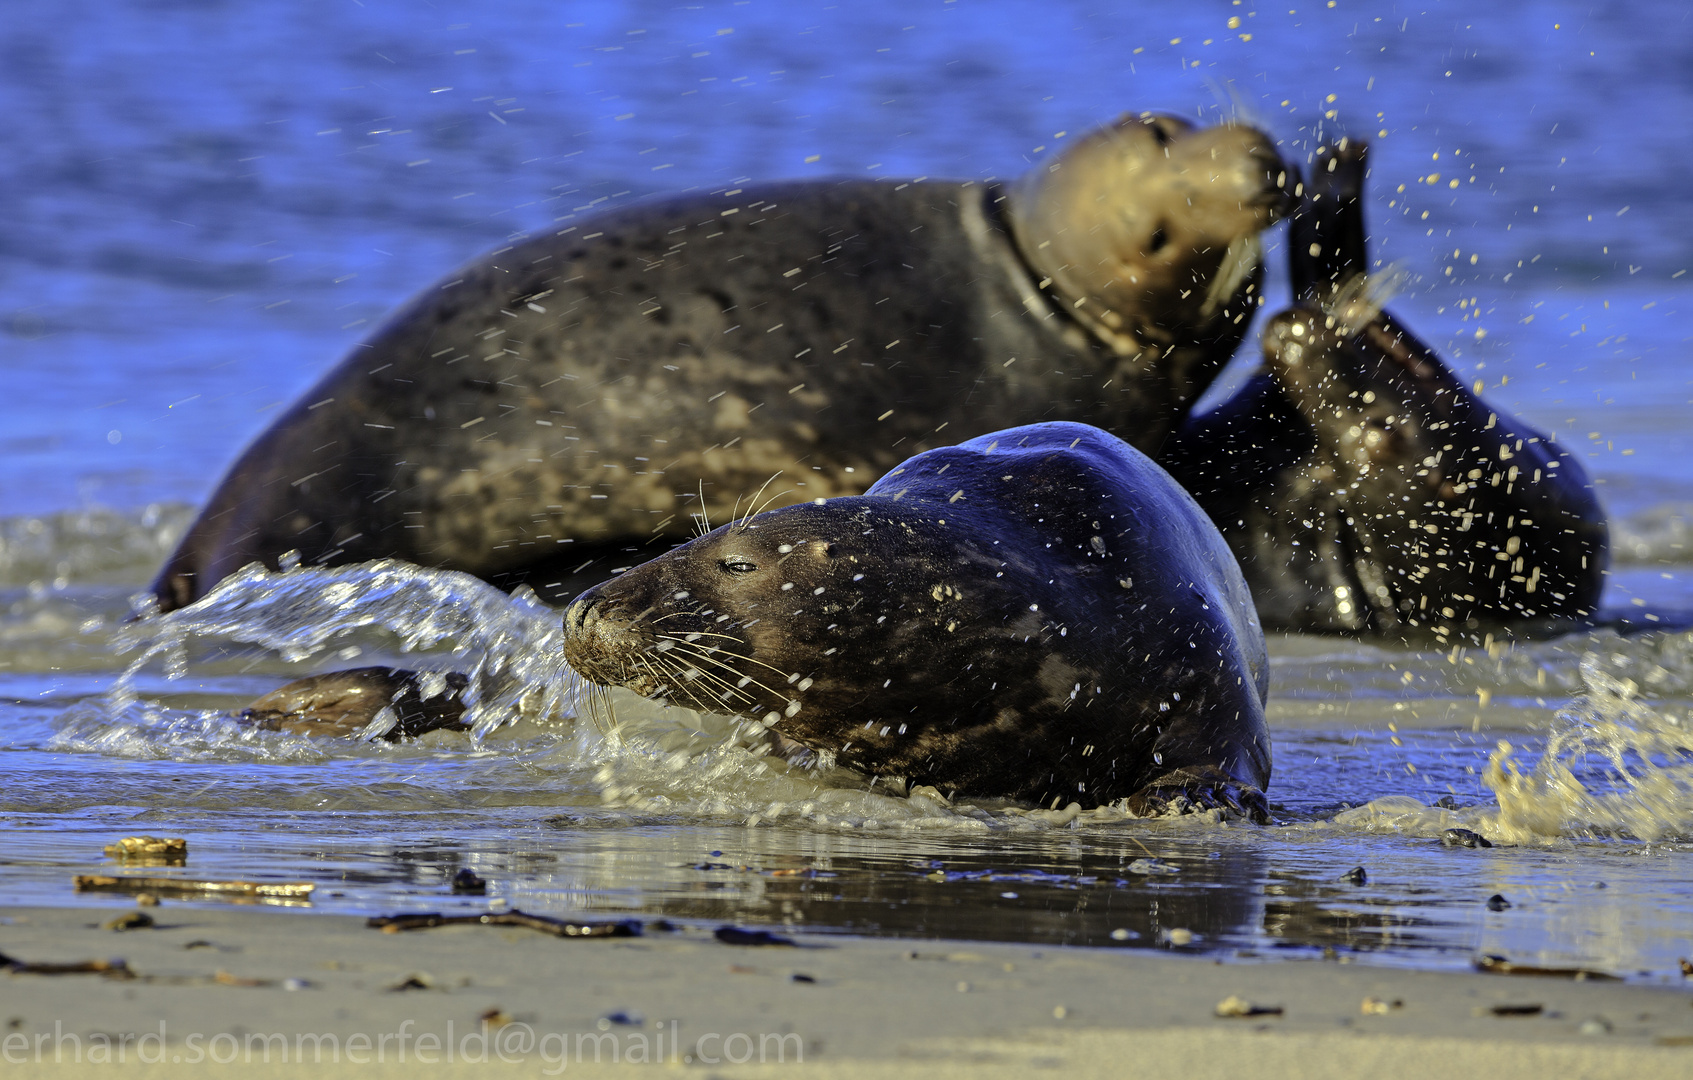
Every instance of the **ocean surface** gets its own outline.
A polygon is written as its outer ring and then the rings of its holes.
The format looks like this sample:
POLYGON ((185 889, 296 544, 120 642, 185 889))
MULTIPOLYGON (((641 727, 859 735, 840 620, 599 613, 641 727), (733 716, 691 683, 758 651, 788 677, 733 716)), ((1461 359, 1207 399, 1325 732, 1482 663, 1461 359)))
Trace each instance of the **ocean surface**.
MULTIPOLYGON (((1018 940, 1454 968, 1486 954, 1680 984, 1675 962, 1693 946, 1693 219, 1684 136, 1693 128, 1693 11, 1684 4, 1208 2, 1130 4, 945 0, 859 5, 769 0, 701 4, 356 0, 308 5, 207 0, 11 0, 0 23, 0 462, 0 903, 127 903, 73 890, 73 875, 114 869, 102 846, 139 832, 189 838, 187 875, 315 882, 311 906, 334 911, 464 910, 491 902, 537 911, 788 925, 817 931, 1018 940), (1613 518, 1613 565, 1599 627, 1546 642, 1486 642, 1440 651, 1383 641, 1279 635, 1271 643, 1276 828, 890 797, 849 773, 805 774, 760 754, 727 720, 620 698, 615 727, 577 719, 554 611, 464 578, 391 567, 252 576, 232 585, 223 605, 132 624, 131 603, 239 449, 393 308, 478 254, 647 195, 824 175, 1009 178, 1119 111, 1154 108, 1206 121, 1243 115, 1302 157, 1320 131, 1373 142, 1367 210, 1375 256, 1411 275, 1392 309, 1493 402, 1579 448, 1613 518), (302 673, 381 661, 473 673, 481 737, 437 733, 403 746, 331 744, 235 727, 226 712, 302 673), (446 883, 464 866, 488 878, 491 899, 452 897, 446 883), (1443 846, 1450 827, 1489 836, 1491 849, 1443 846)), ((1270 234, 1271 298, 1286 297, 1279 229, 1270 234)), ((1256 363, 1249 343, 1213 401, 1256 363)))

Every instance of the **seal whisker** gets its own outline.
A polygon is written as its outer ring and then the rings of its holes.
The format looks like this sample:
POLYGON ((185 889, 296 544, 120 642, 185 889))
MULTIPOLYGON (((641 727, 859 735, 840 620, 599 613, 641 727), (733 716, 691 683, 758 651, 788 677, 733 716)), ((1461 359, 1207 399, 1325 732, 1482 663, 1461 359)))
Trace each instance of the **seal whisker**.
MULTIPOLYGON (((773 694, 777 693, 765 685, 753 679, 730 663, 720 659, 715 655, 709 654, 687 645, 683 645, 672 652, 700 662, 713 664, 739 677, 747 679, 751 683, 773 694)), ((724 654, 739 659, 750 659, 735 653, 724 654)))
POLYGON ((1205 83, 1223 114, 1222 122, 1226 124, 1268 130, 1271 126, 1268 117, 1264 116, 1240 93, 1232 79, 1222 80, 1207 78, 1205 83))
POLYGON ((611 727, 615 726, 616 721, 614 708, 611 703, 610 688, 589 682, 587 702, 589 719, 602 734, 609 734, 611 727), (601 717, 601 708, 605 710, 606 718, 601 717))
MULTIPOLYGON (((728 653, 739 659, 748 661, 766 668, 782 676, 784 680, 788 679, 791 673, 750 656, 737 653, 728 653)), ((738 671, 737 674, 743 674, 738 671)))
MULTIPOLYGON (((673 701, 680 697, 685 697, 698 712, 713 712, 712 703, 705 702, 695 691, 690 680, 674 677, 685 673, 685 669, 666 656, 658 655, 652 658, 670 673, 668 697, 673 701)), ((698 675, 704 677, 706 673, 696 668, 698 675)))
MULTIPOLYGON (((707 636, 723 638, 742 644, 748 644, 745 640, 733 635, 703 631, 689 631, 687 636, 707 636)), ((658 637, 663 640, 670 640, 685 644, 692 643, 685 637, 680 637, 670 634, 659 634, 658 637)))
POLYGON ((1393 263, 1373 274, 1358 274, 1337 286, 1330 299, 1321 305, 1325 315, 1334 319, 1337 328, 1343 336, 1351 337, 1376 318, 1389 300, 1404 290, 1411 276, 1400 264, 1393 263))
MULTIPOLYGON (((759 499, 771 483, 783 473, 779 470, 768 478, 748 502, 749 510, 746 515, 735 519, 734 524, 744 527, 746 521, 755 516, 758 511, 752 508, 757 506, 759 499)), ((739 504, 737 499, 737 510, 739 504)))
MULTIPOLYGON (((731 704, 731 698, 739 698, 749 702, 755 700, 749 695, 735 687, 722 677, 694 665, 691 669, 695 672, 698 679, 707 681, 721 687, 719 704, 731 704)), ((693 691, 691 680, 682 680, 684 692, 697 702, 701 699, 693 691)), ((709 712, 713 709, 703 705, 697 705, 701 711, 709 712)))
POLYGON ((741 527, 745 528, 747 522, 761 513, 773 502, 784 495, 792 493, 793 489, 784 489, 770 496, 763 504, 752 510, 741 520, 741 527))
MULTIPOLYGON (((694 653, 694 657, 705 663, 712 663, 738 676, 747 680, 749 684, 763 690, 777 698, 785 698, 785 695, 773 689, 730 664, 710 656, 694 653)), ((752 658, 730 653, 738 659, 752 660, 752 658)))
POLYGON ((656 617, 652 621, 655 623, 671 618, 695 614, 695 612, 688 610, 678 610, 665 615, 656 617))

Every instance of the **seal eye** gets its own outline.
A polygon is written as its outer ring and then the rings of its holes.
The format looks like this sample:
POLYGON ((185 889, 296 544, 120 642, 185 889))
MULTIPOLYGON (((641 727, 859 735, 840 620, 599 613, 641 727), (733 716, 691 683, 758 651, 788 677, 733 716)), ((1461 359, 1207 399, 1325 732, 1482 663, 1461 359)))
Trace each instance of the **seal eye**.
POLYGON ((1169 239, 1166 231, 1163 226, 1159 226, 1154 232, 1150 238, 1149 253, 1156 254, 1168 245, 1169 239))
POLYGON ((1165 125, 1157 119, 1146 119, 1145 123, 1152 131, 1158 145, 1162 147, 1168 147, 1172 141, 1170 134, 1165 125))
POLYGON ((758 569, 757 565, 745 559, 739 558, 728 558, 720 561, 720 568, 727 573, 736 574, 744 574, 753 572, 758 569))

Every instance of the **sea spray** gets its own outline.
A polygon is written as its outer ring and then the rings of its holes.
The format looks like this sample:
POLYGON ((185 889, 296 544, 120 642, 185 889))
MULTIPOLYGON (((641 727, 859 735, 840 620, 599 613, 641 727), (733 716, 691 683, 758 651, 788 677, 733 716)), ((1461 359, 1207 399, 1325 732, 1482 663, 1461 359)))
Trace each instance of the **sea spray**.
POLYGON ((1519 746, 1501 738, 1490 755, 1481 777, 1495 804, 1460 807, 1431 806, 1407 795, 1383 796, 1333 816, 1333 825, 1422 838, 1436 838, 1452 827, 1473 830, 1500 844, 1545 845, 1572 839, 1623 838, 1652 841, 1693 836, 1693 714, 1674 700, 1689 689, 1689 657, 1693 655, 1693 634, 1663 634, 1628 640, 1607 631, 1595 636, 1578 664, 1581 691, 1553 715, 1543 750, 1529 763, 1519 763, 1519 746))
MULTIPOLYGON (((303 663, 360 631, 385 632, 402 654, 445 649, 451 667, 468 675, 465 718, 476 741, 521 717, 544 718, 574 715, 581 682, 563 663, 559 614, 524 587, 510 595, 466 573, 425 569, 393 559, 356 565, 271 572, 254 563, 225 579, 212 592, 188 608, 140 619, 117 634, 113 645, 118 654, 139 651, 107 696, 107 708, 116 716, 137 705, 136 678, 154 660, 162 664, 167 679, 180 679, 187 673, 190 642, 227 641, 270 649, 289 663, 303 663)), ((419 668, 437 669, 442 657, 420 658, 419 668)))
MULTIPOLYGON (((1686 835, 1693 830, 1693 724, 1664 705, 1641 701, 1639 683, 1607 671, 1605 655, 1591 651, 1580 664, 1586 691, 1557 713, 1544 753, 1527 774, 1513 760, 1513 746, 1502 740, 1490 758, 1484 780, 1499 801, 1494 831, 1503 841, 1522 842, 1564 835, 1624 835, 1648 841, 1686 835)), ((1657 683, 1667 682, 1668 670, 1661 664, 1653 664, 1657 683)), ((1636 656, 1619 654, 1608 659, 1634 662, 1636 656)), ((1688 635, 1675 635, 1663 644, 1668 647, 1688 635)))

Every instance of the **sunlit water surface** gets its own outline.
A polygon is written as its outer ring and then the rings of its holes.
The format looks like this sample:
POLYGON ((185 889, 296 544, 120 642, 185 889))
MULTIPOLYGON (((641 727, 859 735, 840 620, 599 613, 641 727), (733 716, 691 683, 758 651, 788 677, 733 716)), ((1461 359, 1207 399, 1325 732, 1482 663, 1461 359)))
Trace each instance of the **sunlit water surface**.
POLYGON ((892 5, 459 3, 316 6, 111 1, 14 5, 0 29, 6 217, 0 223, 0 629, 0 903, 123 903, 71 889, 74 874, 114 869, 102 846, 137 832, 189 838, 189 866, 152 872, 316 883, 310 905, 328 911, 470 910, 496 901, 539 912, 787 924, 823 931, 1056 942, 1459 967, 1484 954, 1662 980, 1693 950, 1693 634, 1693 436, 1686 305, 1693 232, 1681 135, 1693 119, 1693 34, 1684 4, 1643 2, 1580 13, 1560 4, 1291 7, 981 3, 892 5), (553 611, 457 578, 392 568, 243 579, 211 605, 158 622, 127 623, 131 602, 239 447, 395 305, 466 258, 646 195, 812 175, 1011 177, 1070 135, 1130 107, 1214 117, 1238 107, 1301 155, 1321 123, 1375 140, 1368 214, 1377 251, 1414 275, 1394 308, 1488 396, 1579 448, 1614 516, 1614 561, 1601 628, 1548 642, 1479 642, 1455 649, 1291 636, 1271 640, 1276 827, 904 799, 847 773, 800 773, 746 745, 728 721, 621 699, 614 731, 577 719, 553 611), (330 743, 239 728, 227 713, 299 673, 387 661, 471 672, 481 736, 436 734, 406 745, 330 743), (488 878, 490 898, 453 897, 446 883, 463 866, 488 878), (1441 845, 1453 826, 1491 837, 1488 850, 1441 845))

